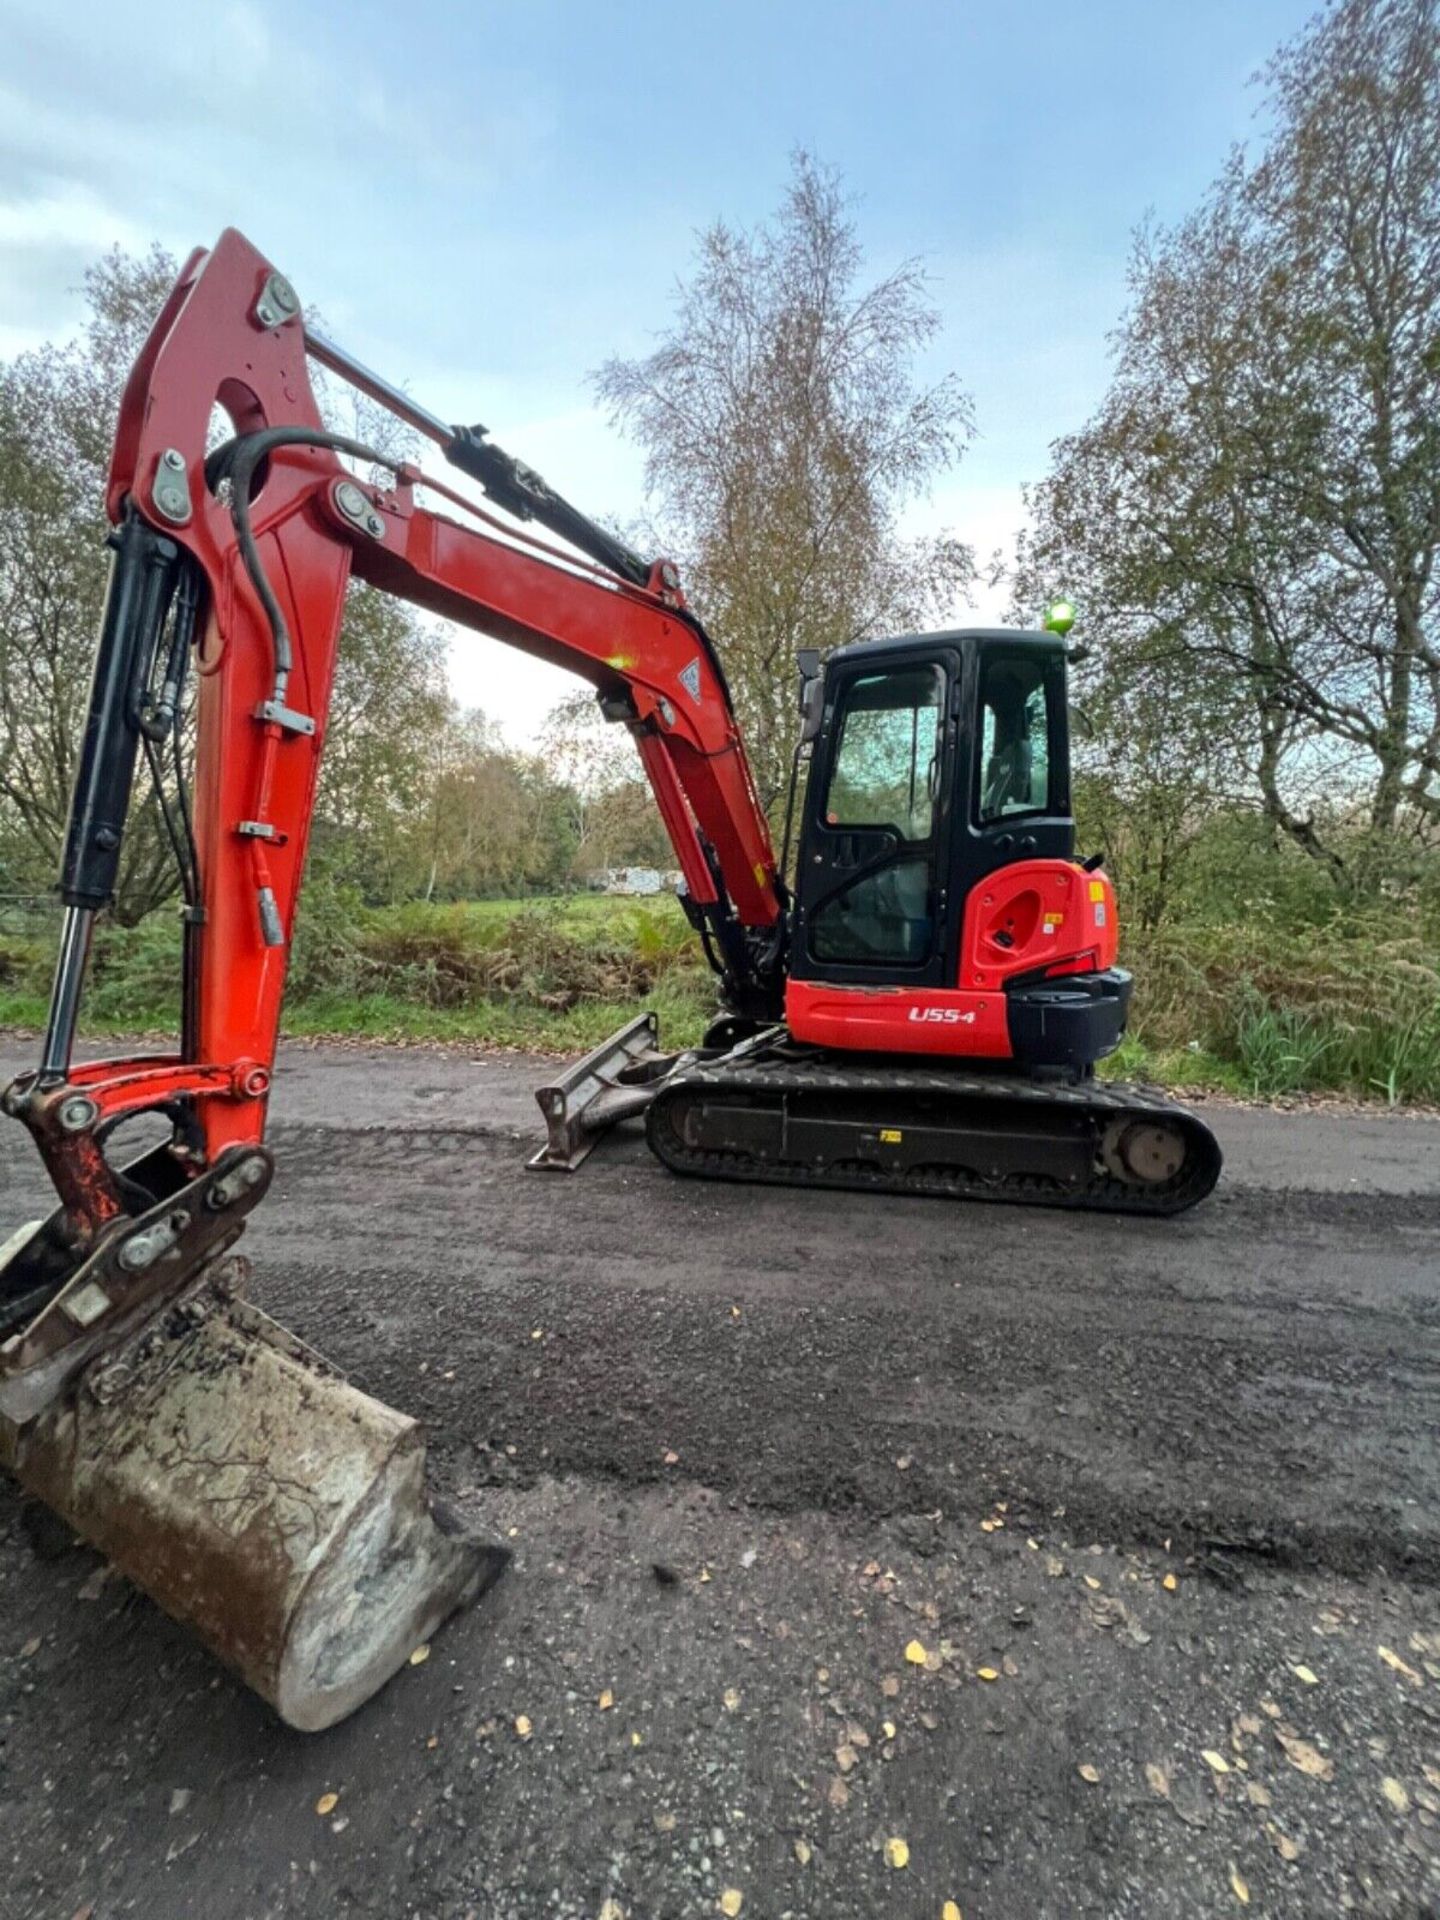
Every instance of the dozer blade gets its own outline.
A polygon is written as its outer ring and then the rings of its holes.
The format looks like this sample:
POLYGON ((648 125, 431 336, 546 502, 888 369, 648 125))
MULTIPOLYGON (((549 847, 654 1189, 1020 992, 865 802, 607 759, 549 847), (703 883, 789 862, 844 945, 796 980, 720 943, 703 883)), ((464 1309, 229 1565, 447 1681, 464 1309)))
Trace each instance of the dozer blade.
POLYGON ((532 1171, 574 1171, 581 1165, 604 1132, 621 1120, 644 1113, 660 1084, 682 1056, 658 1053, 658 1017, 650 1011, 632 1019, 553 1082, 537 1090, 536 1097, 547 1125, 547 1142, 526 1163, 532 1171))
POLYGON ((293 1727, 310 1732, 332 1725, 366 1701, 453 1610, 473 1599, 499 1576, 509 1555, 436 1518, 424 1495, 424 1446, 418 1423, 359 1392, 290 1334, 239 1297, 246 1263, 231 1255, 214 1263, 127 1341, 111 1346, 72 1376, 40 1411, 16 1420, 0 1410, 0 1456, 22 1482, 227 1663, 293 1727))

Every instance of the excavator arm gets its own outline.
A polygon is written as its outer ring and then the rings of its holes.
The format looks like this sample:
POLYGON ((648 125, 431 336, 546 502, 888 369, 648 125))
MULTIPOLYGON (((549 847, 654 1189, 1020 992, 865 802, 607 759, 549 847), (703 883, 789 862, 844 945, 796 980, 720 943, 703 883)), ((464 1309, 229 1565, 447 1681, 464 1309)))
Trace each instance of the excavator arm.
MULTIPOLYGON (((306 327, 294 289, 238 232, 187 260, 124 389, 108 485, 112 569, 62 870, 63 934, 41 1063, 5 1091, 4 1108, 33 1134, 59 1199, 55 1213, 0 1245, 0 1457, 300 1725, 323 1726, 364 1698, 446 1611, 494 1576, 504 1556, 434 1529, 422 1498, 415 1426, 340 1384, 238 1297, 245 1268, 230 1252, 274 1171, 263 1136, 290 943, 311 827, 348 584, 352 577, 588 678, 608 715, 629 724, 684 876, 686 910, 703 935, 730 1008, 745 1020, 777 1020, 783 1001, 787 901, 720 664, 668 561, 645 562, 473 428, 450 428, 306 327), (114 892, 130 797, 144 754, 184 881, 183 1011, 178 1051, 77 1065, 73 1047, 92 927, 114 892), (482 487, 506 521, 410 461, 325 428, 308 375, 311 357, 343 376, 482 487), (333 1492, 328 1521, 290 1511, 294 1477, 269 1472, 277 1447, 297 1453, 333 1492), (160 779, 164 754, 176 756, 188 673, 198 676, 193 798, 160 779), (141 1113, 163 1117, 168 1137, 125 1166, 111 1136, 141 1113)), ((403 709, 378 716, 399 732, 415 724, 403 709)))

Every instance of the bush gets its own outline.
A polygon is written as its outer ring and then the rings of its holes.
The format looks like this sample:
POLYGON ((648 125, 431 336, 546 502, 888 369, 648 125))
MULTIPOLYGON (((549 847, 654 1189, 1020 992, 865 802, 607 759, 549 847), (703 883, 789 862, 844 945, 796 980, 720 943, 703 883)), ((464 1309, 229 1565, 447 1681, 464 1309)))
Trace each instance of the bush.
POLYGON ((1163 1053, 1197 1044, 1215 1059, 1233 1066, 1244 1089, 1267 1099, 1326 1087, 1389 1101, 1440 1101, 1440 974, 1434 962, 1435 942, 1424 930, 1397 936, 1395 915, 1374 909, 1332 917, 1327 925, 1296 933, 1259 920, 1228 926, 1170 928, 1144 938, 1127 940, 1125 958, 1138 974, 1132 1036, 1150 1053, 1163 1053))
POLYGON ((514 1000, 550 1011, 563 1013, 585 1000, 611 1002, 638 999, 651 992, 667 972, 696 966, 687 944, 648 916, 633 912, 580 928, 557 907, 526 908, 506 919, 481 919, 465 908, 411 908, 375 915, 361 942, 362 990, 393 994, 433 1008, 457 1008, 486 997, 514 1000))

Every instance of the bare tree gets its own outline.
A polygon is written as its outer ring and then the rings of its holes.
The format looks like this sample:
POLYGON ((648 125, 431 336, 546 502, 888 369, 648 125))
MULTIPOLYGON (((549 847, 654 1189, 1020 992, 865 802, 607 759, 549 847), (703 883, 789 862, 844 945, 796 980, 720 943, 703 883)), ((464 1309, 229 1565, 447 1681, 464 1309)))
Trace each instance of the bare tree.
POLYGON ((643 444, 659 540, 683 562, 697 603, 713 626, 737 698, 763 799, 769 807, 785 789, 794 734, 794 656, 802 645, 825 650, 888 630, 922 624, 954 606, 975 576, 972 551, 952 536, 906 540, 898 532, 899 511, 956 461, 972 431, 970 402, 953 375, 927 386, 915 379, 914 360, 939 329, 922 268, 913 260, 866 285, 857 229, 837 176, 800 152, 782 206, 771 223, 746 234, 718 221, 701 236, 692 275, 679 287, 674 321, 654 352, 640 360, 611 360, 596 374, 596 390, 614 418, 643 444))

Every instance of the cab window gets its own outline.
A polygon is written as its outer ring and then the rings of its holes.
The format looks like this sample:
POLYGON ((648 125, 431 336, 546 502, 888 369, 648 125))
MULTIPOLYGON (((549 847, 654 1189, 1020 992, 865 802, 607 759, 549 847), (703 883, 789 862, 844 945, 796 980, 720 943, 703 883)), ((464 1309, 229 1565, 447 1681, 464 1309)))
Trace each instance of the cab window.
POLYGON ((984 668, 980 699, 981 737, 979 819, 985 824, 1019 814, 1048 811, 1051 806, 1051 704, 1045 660, 1002 656, 990 659, 984 668))
POLYGON ((838 739, 823 811, 824 825, 833 829, 890 828, 907 842, 926 841, 932 833, 943 741, 944 673, 938 666, 926 665, 856 678, 845 691, 838 739))

